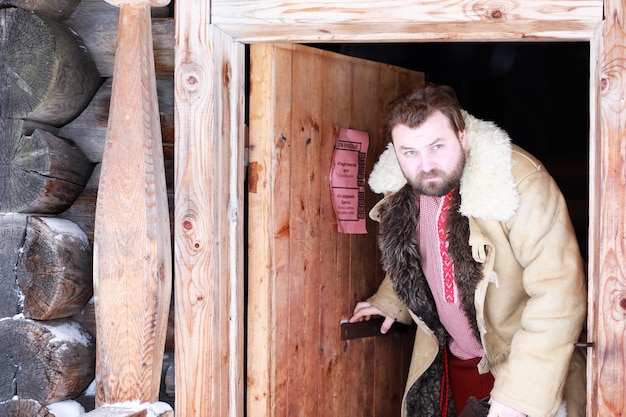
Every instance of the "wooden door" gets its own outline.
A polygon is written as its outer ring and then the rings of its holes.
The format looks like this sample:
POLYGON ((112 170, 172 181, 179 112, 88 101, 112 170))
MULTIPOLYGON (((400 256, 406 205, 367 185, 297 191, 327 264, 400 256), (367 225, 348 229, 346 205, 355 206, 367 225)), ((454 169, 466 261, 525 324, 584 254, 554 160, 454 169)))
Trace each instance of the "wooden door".
MULTIPOLYGON (((382 279, 376 243, 376 224, 367 220, 367 234, 339 234, 331 200, 329 177, 335 141, 341 127, 368 132, 370 144, 366 162, 367 174, 385 145, 379 135, 380 111, 385 103, 402 91, 424 82, 423 74, 365 60, 352 58, 296 44, 252 44, 250 48, 250 111, 248 193, 249 199, 247 365, 247 417, 289 416, 319 417, 346 416, 399 416, 413 333, 341 341, 340 320, 349 318, 355 304, 373 293, 382 279)), ((366 213, 379 197, 367 190, 366 195, 366 213)))

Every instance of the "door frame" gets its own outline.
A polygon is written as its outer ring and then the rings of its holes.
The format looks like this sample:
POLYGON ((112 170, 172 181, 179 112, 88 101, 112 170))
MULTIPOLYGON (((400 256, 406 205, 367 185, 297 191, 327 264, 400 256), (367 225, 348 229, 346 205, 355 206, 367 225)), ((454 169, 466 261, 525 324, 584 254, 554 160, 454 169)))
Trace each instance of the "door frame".
POLYGON ((626 283, 621 273, 624 248, 618 238, 624 226, 624 152, 609 152, 621 148, 624 135, 620 130, 620 121, 626 118, 626 107, 621 101, 626 64, 624 6, 620 0, 538 0, 530 2, 420 1, 389 0, 368 2, 367 8, 355 0, 310 2, 301 0, 284 3, 273 0, 177 0, 175 4, 175 159, 174 275, 176 323, 176 416, 244 416, 244 279, 244 208, 243 204, 245 169, 245 44, 259 42, 345 42, 582 41, 590 43, 589 280, 588 339, 596 345, 588 348, 588 416, 615 415, 623 409, 626 388, 624 371, 625 346, 616 342, 625 339, 626 283))

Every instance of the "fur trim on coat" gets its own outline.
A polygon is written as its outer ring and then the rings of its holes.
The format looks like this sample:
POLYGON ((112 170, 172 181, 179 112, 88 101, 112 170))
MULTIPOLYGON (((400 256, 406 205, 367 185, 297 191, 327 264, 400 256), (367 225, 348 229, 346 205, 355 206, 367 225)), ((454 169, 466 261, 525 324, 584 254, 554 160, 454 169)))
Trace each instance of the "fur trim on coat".
MULTIPOLYGON (((519 197, 511 170, 512 154, 510 139, 507 133, 492 122, 480 120, 463 111, 464 118, 466 125, 466 163, 460 184, 460 193, 462 200, 459 210, 462 215, 479 219, 488 219, 500 221, 506 221, 514 215, 519 203, 519 197)), ((406 184, 406 180, 401 170, 394 151, 393 144, 390 143, 373 168, 368 180, 371 189, 376 193, 388 194, 397 192, 406 184)))
MULTIPOLYGON (((408 308, 422 320, 436 335, 439 345, 439 354, 429 368, 411 388, 407 396, 407 410, 409 416, 441 416, 440 405, 445 403, 446 415, 453 416, 454 414, 447 377, 444 373, 444 362, 449 336, 439 320, 434 299, 420 265, 420 259, 418 249, 417 221, 419 213, 418 197, 410 185, 405 185, 401 190, 389 197, 381 208, 379 236, 379 244, 383 268, 390 277, 395 292, 408 308)), ((471 248, 467 243, 469 239, 469 221, 458 212, 460 196, 457 190, 452 199, 446 229, 448 252, 454 264, 455 280, 462 308, 469 322, 476 340, 481 341, 476 321, 476 313, 474 303, 474 294, 478 283, 482 278, 482 266, 472 258, 471 248)))

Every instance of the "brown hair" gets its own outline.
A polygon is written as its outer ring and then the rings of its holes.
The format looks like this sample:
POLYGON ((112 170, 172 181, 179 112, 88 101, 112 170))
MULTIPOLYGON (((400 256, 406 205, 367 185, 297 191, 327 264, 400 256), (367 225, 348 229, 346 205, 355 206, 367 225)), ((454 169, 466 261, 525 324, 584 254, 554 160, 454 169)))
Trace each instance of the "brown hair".
POLYGON ((427 84, 400 96, 388 103, 383 114, 382 133, 384 138, 390 141, 392 140, 391 132, 395 126, 402 124, 412 128, 418 127, 434 112, 439 111, 445 115, 450 121, 453 128, 458 133, 465 129, 465 123, 461 113, 461 109, 455 91, 450 87, 445 85, 427 84))

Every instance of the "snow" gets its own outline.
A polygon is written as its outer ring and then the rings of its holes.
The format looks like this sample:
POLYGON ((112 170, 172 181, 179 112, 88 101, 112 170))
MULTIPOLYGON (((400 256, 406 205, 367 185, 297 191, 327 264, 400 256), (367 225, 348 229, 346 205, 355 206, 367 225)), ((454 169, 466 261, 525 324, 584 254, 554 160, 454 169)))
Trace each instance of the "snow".
POLYGON ((57 417, 76 417, 85 414, 85 410, 80 403, 73 400, 67 400, 47 405, 46 409, 57 417))
POLYGON ((162 402, 150 403, 141 403, 138 401, 132 401, 128 402, 113 404, 112 406, 126 407, 138 411, 143 409, 147 410, 147 417, 157 417, 167 411, 171 411, 172 409, 170 405, 166 403, 162 402))
MULTIPOLYGON (((141 403, 138 401, 131 401, 129 402, 110 404, 104 404, 109 407, 113 407, 135 411, 139 411, 143 409, 147 409, 147 417, 158 417, 168 411, 173 411, 170 405, 164 402, 146 403, 141 403)), ((51 404, 46 406, 49 411, 57 417, 77 417, 85 414, 84 408, 77 402, 73 400, 67 400, 51 404)))
POLYGON ((84 392, 85 397, 86 396, 90 396, 94 397, 95 395, 96 384, 96 380, 94 379, 87 388, 84 392))
POLYGON ((60 324, 54 324, 41 322, 42 325, 52 333, 53 333, 54 337, 49 343, 60 341, 63 342, 71 342, 76 344, 80 344, 84 346, 89 346, 92 342, 90 336, 78 322, 67 322, 60 324))
POLYGON ((85 232, 76 224, 70 220, 51 217, 39 217, 52 231, 56 232, 55 239, 60 240, 67 238, 78 240, 86 246, 89 246, 89 241, 85 232))
POLYGON ((168 404, 164 402, 157 402, 155 403, 151 403, 146 407, 148 412, 147 413, 147 417, 157 417, 162 414, 168 411, 172 411, 172 407, 168 404))

